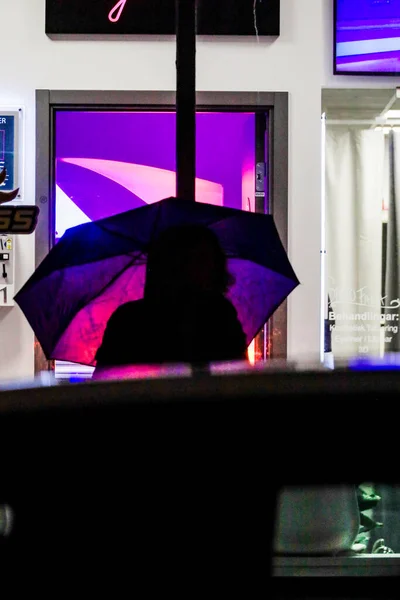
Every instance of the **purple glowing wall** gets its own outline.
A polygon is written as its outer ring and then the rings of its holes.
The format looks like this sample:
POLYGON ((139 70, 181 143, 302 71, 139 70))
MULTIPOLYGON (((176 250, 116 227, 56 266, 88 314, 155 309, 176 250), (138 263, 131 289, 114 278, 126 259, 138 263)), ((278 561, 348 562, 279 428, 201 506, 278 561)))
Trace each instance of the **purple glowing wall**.
MULTIPOLYGON (((57 236, 62 235, 66 228, 128 210, 170 195, 174 195, 175 179, 175 131, 176 121, 174 113, 141 112, 109 112, 59 111, 56 118, 56 226, 57 236)), ((243 113, 198 113, 197 118, 197 175, 196 192, 198 200, 242 209, 243 180, 254 177, 255 143, 255 114, 243 113)))

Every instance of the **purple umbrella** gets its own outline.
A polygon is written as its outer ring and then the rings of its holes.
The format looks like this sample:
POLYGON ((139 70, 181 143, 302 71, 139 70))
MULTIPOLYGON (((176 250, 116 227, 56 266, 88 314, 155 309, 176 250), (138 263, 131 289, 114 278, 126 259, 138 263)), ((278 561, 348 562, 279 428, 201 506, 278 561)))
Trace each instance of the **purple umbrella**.
POLYGON ((236 280, 228 295, 236 310, 249 344, 277 308, 299 284, 279 237, 272 216, 172 198, 168 198, 156 203, 69 229, 53 248, 15 298, 33 329, 47 358, 80 363, 95 366, 95 353, 100 346, 108 318, 122 303, 143 298, 147 251, 150 243, 162 231, 172 226, 197 224, 209 227, 217 236, 228 258, 228 268, 236 280))

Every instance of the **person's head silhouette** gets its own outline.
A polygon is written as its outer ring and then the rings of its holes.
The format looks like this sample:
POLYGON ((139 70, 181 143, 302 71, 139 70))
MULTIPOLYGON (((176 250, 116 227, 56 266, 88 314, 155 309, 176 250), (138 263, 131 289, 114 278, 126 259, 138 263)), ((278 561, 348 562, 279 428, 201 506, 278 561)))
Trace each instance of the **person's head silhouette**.
POLYGON ((198 225, 188 225, 168 228, 155 240, 149 249, 148 255, 145 290, 145 297, 156 298, 161 295, 169 295, 184 292, 207 292, 225 294, 233 282, 232 278, 227 268, 227 259, 214 232, 204 226, 198 225))
POLYGON ((227 360, 247 360, 247 344, 246 337, 234 306, 225 295, 234 281, 227 268, 227 258, 215 233, 206 227, 186 225, 167 229, 155 239, 148 251, 144 298, 121 305, 113 314, 107 324, 102 343, 96 354, 96 370, 107 366, 141 364, 188 363, 202 365, 227 360))

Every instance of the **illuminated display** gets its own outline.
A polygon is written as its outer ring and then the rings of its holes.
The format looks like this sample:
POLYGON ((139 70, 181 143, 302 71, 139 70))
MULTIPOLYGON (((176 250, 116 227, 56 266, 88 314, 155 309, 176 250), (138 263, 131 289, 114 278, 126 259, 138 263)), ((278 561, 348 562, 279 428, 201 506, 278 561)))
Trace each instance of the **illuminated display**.
MULTIPOLYGON (((47 35, 66 34, 120 34, 143 35, 175 35, 175 0, 46 0, 46 31, 47 35)), ((199 0, 197 11, 197 32, 201 35, 246 35, 279 36, 280 8, 280 0, 199 0)))
POLYGON ((338 74, 359 75, 398 74, 400 70, 400 0, 335 0, 334 5, 334 72, 338 74))

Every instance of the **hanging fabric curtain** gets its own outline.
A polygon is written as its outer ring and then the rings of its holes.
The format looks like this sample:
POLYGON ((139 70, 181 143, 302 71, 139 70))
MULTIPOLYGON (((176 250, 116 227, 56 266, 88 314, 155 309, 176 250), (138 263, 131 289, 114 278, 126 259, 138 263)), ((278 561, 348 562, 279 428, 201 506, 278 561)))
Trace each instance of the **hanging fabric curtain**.
POLYGON ((382 131, 368 130, 352 126, 328 126, 326 133, 326 224, 327 246, 327 287, 331 304, 329 314, 332 325, 332 350, 336 359, 344 359, 357 355, 380 355, 380 342, 382 267, 382 212, 384 149, 384 135, 382 131))
POLYGON ((400 133, 392 131, 388 137, 389 181, 389 205, 387 227, 386 260, 384 302, 384 311, 385 319, 384 328, 385 352, 397 352, 400 350, 399 317, 400 312, 399 308, 400 300, 400 272, 399 255, 400 233, 400 133))

